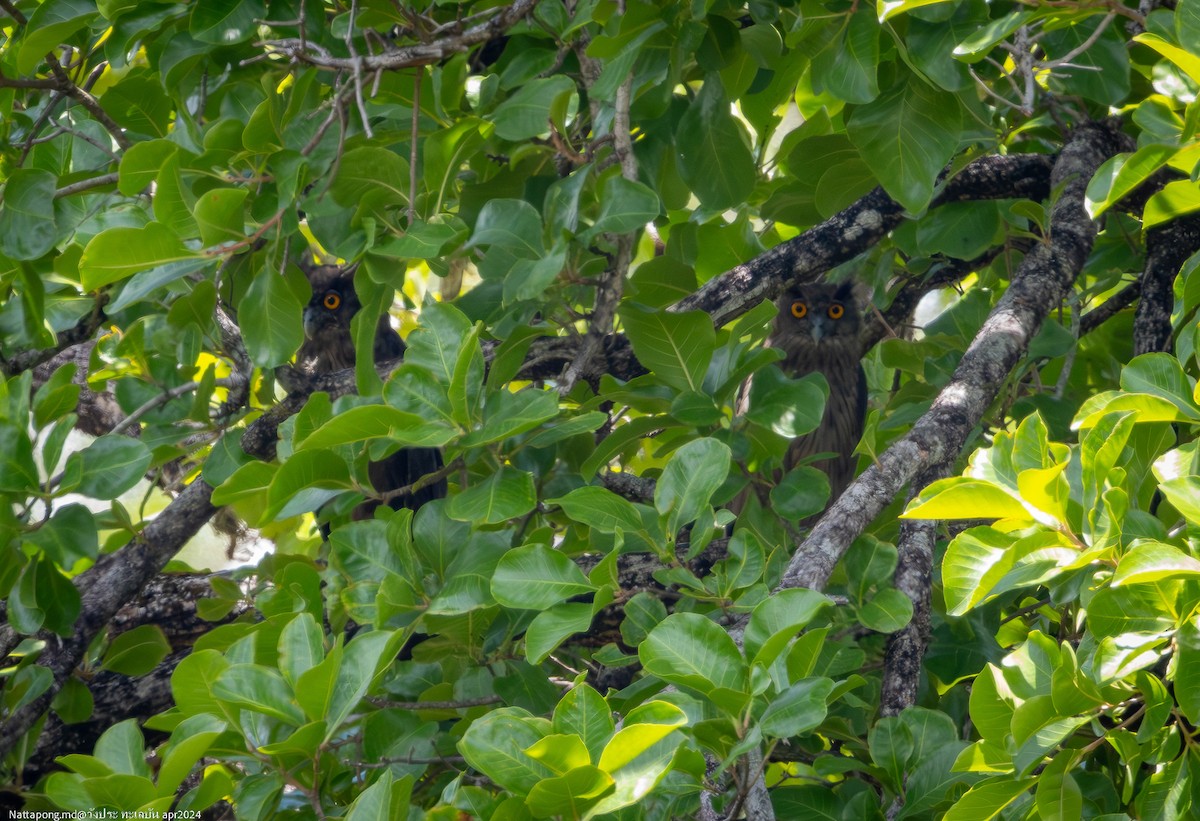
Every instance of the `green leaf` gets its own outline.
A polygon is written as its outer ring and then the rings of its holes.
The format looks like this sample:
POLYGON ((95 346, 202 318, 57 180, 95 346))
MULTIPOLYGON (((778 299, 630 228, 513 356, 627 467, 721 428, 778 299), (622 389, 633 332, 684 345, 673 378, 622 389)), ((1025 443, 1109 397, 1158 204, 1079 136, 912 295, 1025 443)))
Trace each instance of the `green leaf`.
POLYGON ((171 646, 161 628, 156 625, 143 624, 115 637, 111 642, 105 653, 101 663, 103 669, 129 676, 141 676, 153 670, 171 651, 171 646))
POLYGON ((506 140, 515 141, 550 135, 551 121, 561 128, 567 113, 575 101, 575 84, 563 74, 546 78, 532 80, 524 85, 514 94, 498 106, 493 116, 496 136, 506 140))
POLYGON ((962 107, 957 97, 928 86, 915 77, 887 92, 876 100, 855 109, 847 125, 848 135, 887 193, 910 212, 919 213, 928 205, 937 176, 958 147, 962 124, 962 107))
MULTIPOLYGON (((284 670, 285 676, 292 686, 299 704, 309 718, 313 720, 320 720, 326 717, 341 673, 342 659, 344 652, 342 645, 335 645, 321 661, 293 678, 294 671, 289 660, 289 669, 284 670)), ((281 650, 281 660, 288 660, 281 650)))
POLYGON ((423 172, 426 188, 443 198, 450 194, 459 171, 475 152, 494 132, 493 125, 475 117, 463 116, 448 127, 424 137, 422 142, 423 172))
POLYGON ((140 228, 117 227, 108 229, 94 236, 85 247, 78 267, 84 289, 93 291, 142 271, 172 262, 197 259, 199 255, 187 249, 179 238, 169 228, 159 223, 151 222, 140 228))
POLYGON ((1159 484, 1159 489, 1167 499, 1184 517, 1193 526, 1200 525, 1200 476, 1191 475, 1174 478, 1159 484))
POLYGON ((245 237, 243 210, 248 194, 247 189, 233 188, 218 188, 205 192, 197 201, 192 212, 199 229, 201 240, 206 245, 216 245, 221 243, 243 241, 245 237))
POLYGON ((1072 422, 1072 427, 1085 430, 1096 426, 1106 415, 1119 412, 1133 412, 1136 423, 1142 424, 1156 422, 1196 422, 1196 415, 1184 413, 1174 401, 1151 394, 1130 393, 1125 391, 1102 391, 1088 397, 1081 405, 1072 422))
POLYGON ((306 721, 296 702, 291 689, 276 670, 253 664, 234 664, 223 671, 212 686, 212 693, 215 698, 231 705, 278 719, 286 724, 299 726, 306 721))
POLYGON ((93 21, 98 15, 95 3, 87 0, 48 0, 35 8, 22 30, 19 49, 16 61, 16 70, 22 74, 32 74, 49 52, 54 52, 60 43, 64 43, 75 33, 93 21))
POLYGON ((746 201, 757 180, 757 170, 741 126, 732 116, 720 83, 711 81, 705 83, 680 120, 675 135, 675 149, 681 177, 705 207, 718 210, 737 206, 746 201))
POLYGON ((572 519, 598 531, 606 533, 614 533, 618 530, 628 532, 641 530, 643 526, 641 516, 634 504, 603 487, 588 486, 573 490, 565 496, 545 500, 547 504, 558 505, 572 519))
POLYGON ((321 425, 296 445, 297 450, 325 449, 377 439, 385 439, 406 445, 436 447, 443 445, 453 438, 455 431, 445 424, 435 421, 431 422, 422 416, 383 405, 365 405, 347 409, 321 425))
POLYGON ((213 491, 212 504, 224 506, 265 494, 278 470, 278 465, 256 461, 252 461, 241 466, 213 491))
POLYGON ((279 668, 290 685, 295 687, 300 680, 302 675, 319 664, 324 660, 324 634, 311 613, 304 612, 296 615, 281 631, 278 644, 279 654, 279 668))
POLYGON ((437 303, 422 310, 421 323, 406 340, 405 363, 423 368, 432 373, 437 381, 447 386, 452 385, 463 341, 472 332, 472 324, 458 308, 444 303, 437 303))
POLYGON ((160 81, 141 74, 128 74, 104 93, 100 100, 101 105, 116 123, 131 133, 153 137, 165 137, 169 134, 175 106, 163 89, 160 81))
MULTIPOLYGON (((329 451, 303 450, 292 454, 273 474, 267 492, 267 504, 264 513, 268 521, 281 515, 286 511, 289 516, 313 510, 299 494, 309 488, 332 490, 348 490, 352 488, 349 469, 345 461, 329 451)), ((231 477, 230 483, 239 478, 240 470, 231 477)))
POLYGON ((1155 50, 1184 72, 1194 83, 1200 83, 1200 57, 1194 53, 1170 43, 1154 33, 1144 32, 1133 37, 1133 41, 1146 45, 1155 50))
POLYGON ((1180 620, 1177 604, 1180 583, 1168 580, 1149 584, 1132 584, 1102 588, 1095 594, 1089 605, 1089 628, 1097 637, 1118 637, 1131 633, 1166 635, 1174 630, 1180 620))
POLYGON ((782 590, 764 600, 754 608, 744 635, 744 647, 754 666, 768 668, 798 633, 810 624, 821 610, 833 603, 827 597, 815 591, 797 588, 782 590))
POLYGON ((337 174, 330 188, 330 194, 337 203, 344 206, 357 207, 368 195, 373 201, 383 199, 382 204, 408 204, 409 184, 409 163, 395 152, 376 146, 363 146, 346 151, 337 167, 337 174))
POLYGON ((1097 15, 1046 32, 1039 44, 1052 59, 1062 60, 1066 54, 1072 55, 1068 63, 1057 68, 1047 77, 1047 86, 1056 93, 1077 95, 1103 105, 1117 106, 1127 98, 1131 90, 1130 77, 1129 44, 1123 35, 1097 15))
POLYGON ((461 439, 462 447, 471 447, 498 442, 520 435, 557 416, 559 412, 558 394, 554 391, 528 388, 515 393, 505 390, 500 391, 489 397, 484 413, 484 423, 482 427, 461 439))
POLYGON ((158 774, 157 787, 159 796, 172 796, 200 758, 206 753, 225 728, 224 722, 212 716, 202 714, 187 717, 175 727, 170 740, 160 753, 161 767, 158 774))
POLYGON ((704 378, 715 350, 715 332, 710 315, 700 311, 677 313, 660 310, 651 310, 627 303, 621 307, 619 314, 635 353, 641 363, 652 370, 663 382, 679 390, 702 391, 704 378))
POLYGON ((551 254, 535 259, 515 259, 504 281, 504 304, 538 299, 562 273, 566 265, 566 248, 557 247, 551 254))
POLYGON ((448 515, 453 519, 481 524, 499 524, 529 513, 538 504, 533 476, 527 472, 506 466, 493 473, 485 480, 466 489, 451 499, 447 509, 448 515))
POLYGON ((303 307, 296 294, 283 277, 271 270, 258 271, 239 306, 238 316, 247 351, 255 365, 266 368, 284 363, 294 355, 304 340, 304 332, 301 318, 303 307))
POLYGON ((943 821, 987 821, 1000 815, 1003 810, 1035 784, 1037 779, 1031 778, 1018 779, 1011 776, 997 776, 974 786, 954 804, 943 817, 943 821))
POLYGON ((136 719, 129 719, 110 726, 95 743, 95 757, 109 768, 112 773, 138 776, 149 779, 151 772, 145 758, 145 741, 136 719))
POLYGON ((812 71, 814 91, 826 92, 841 100, 858 104, 869 103, 878 96, 877 68, 880 61, 879 37, 881 29, 875 15, 869 7, 864 5, 848 17, 848 23, 839 26, 835 36, 829 38, 826 47, 813 58, 812 71))
POLYGON ((95 560, 99 554, 98 528, 93 515, 85 506, 78 504, 69 504, 57 508, 49 520, 40 527, 25 534, 26 543, 40 548, 59 566, 69 571, 81 560, 95 560))
POLYGON ((1189 721, 1200 720, 1200 633, 1195 618, 1190 618, 1182 625, 1175 638, 1176 655, 1174 661, 1175 678, 1174 693, 1180 708, 1189 721))
POLYGON ((1174 29, 1178 43, 1193 44, 1200 42, 1200 9, 1195 0, 1181 0, 1176 7, 1174 17, 1174 29))
POLYGON ((1110 583, 1115 586, 1129 584, 1151 583, 1170 578, 1200 578, 1200 561, 1170 545, 1157 542, 1135 544, 1121 559, 1110 583))
POLYGON ((546 255, 542 237, 542 221, 540 215, 527 201, 511 199, 495 199, 487 202, 480 211, 468 247, 487 245, 505 249, 518 258, 539 259, 546 255))
POLYGON ((931 483, 909 505, 900 518, 910 519, 1033 519, 1032 514, 1019 500, 990 482, 957 477, 951 477, 931 483))
POLYGON ((947 611, 953 615, 962 615, 988 595, 998 580, 1011 568, 1013 559, 1010 549, 1016 540, 1006 533, 989 527, 976 527, 963 532, 953 539, 946 552, 943 562, 943 587, 947 611))
POLYGON ((331 695, 327 718, 328 730, 326 739, 332 738, 339 728, 356 709, 382 667, 390 662, 399 648, 404 634, 396 631, 376 630, 355 637, 346 647, 337 671, 337 676, 331 695))
POLYGON ((164 163, 179 151, 179 146, 165 139, 155 139, 133 144, 121 157, 118 174, 118 190, 126 196, 132 197, 137 195, 155 182, 164 163))
POLYGON ((1139 393, 1156 395, 1171 402, 1192 419, 1200 419, 1200 409, 1193 399, 1194 388, 1192 382, 1184 371, 1179 359, 1167 353, 1151 353, 1136 357, 1122 369, 1120 382, 1122 390, 1131 393, 1139 393))
POLYGON ((654 500, 656 509, 667 521, 667 531, 673 534, 678 527, 696 520, 709 503, 713 495, 724 482, 731 464, 731 454, 727 445, 714 439, 702 438, 690 441, 672 455, 655 487, 654 500))
POLYGON ((675 613, 655 627, 638 649, 638 655, 647 673, 704 696, 726 715, 738 717, 750 699, 747 689, 747 666, 732 639, 723 629, 704 616, 692 613, 675 613))
POLYGON ((966 62, 974 63, 984 59, 995 46, 1015 32, 1018 28, 1030 22, 1034 17, 1033 11, 1023 11, 1019 12, 1011 12, 1004 16, 998 17, 979 29, 976 33, 956 46, 953 52, 955 57, 966 62))
POLYGON ((219 651, 208 649, 193 651, 182 660, 171 675, 172 696, 177 707, 187 715, 196 715, 206 713, 224 716, 213 693, 215 683, 222 673, 231 665, 219 651))
POLYGON ((594 689, 585 683, 580 683, 571 688, 560 700, 554 709, 553 728, 555 732, 575 735, 582 740, 589 753, 589 760, 597 761, 605 745, 612 736, 615 726, 611 711, 603 697, 594 689))
POLYGON ((246 40, 253 36, 259 21, 265 19, 267 15, 265 4, 260 0, 206 0, 193 6, 189 27, 190 33, 196 40, 218 46, 229 46, 246 40))
POLYGON ((605 232, 617 234, 638 230, 657 217, 661 208, 658 195, 650 188, 638 182, 628 180, 619 174, 613 174, 603 179, 599 192, 600 212, 590 230, 581 237, 581 242, 605 232))
POLYGON ((532 664, 539 664, 543 661, 569 637, 578 633, 586 633, 593 621, 593 606, 585 603, 573 603, 567 602, 554 605, 537 614, 530 623, 525 633, 525 650, 528 661, 532 664))
POLYGON ((537 718, 520 708, 504 707, 490 712, 470 724, 457 746, 471 767, 484 774, 499 786, 518 795, 527 795, 540 780, 556 777, 554 771, 524 752, 550 733, 550 722, 537 718))
POLYGON ((793 438, 809 433, 817 428, 823 416, 828 395, 828 384, 821 374, 809 374, 796 380, 786 376, 779 368, 767 367, 757 372, 751 382, 749 409, 746 415, 751 421, 768 428, 781 436, 793 438))
POLYGON ((33 446, 26 431, 15 426, 0 421, 0 461, 6 468, 0 472, 0 492, 23 493, 33 490, 39 486, 39 474, 33 458, 33 446))
POLYGON ((1148 229, 1168 223, 1178 218, 1200 210, 1200 194, 1195 183, 1189 180, 1178 180, 1167 184, 1147 201, 1143 214, 1143 229, 1148 229))
POLYGON ((393 372, 384 387, 384 397, 387 403, 403 411, 420 416, 430 424, 439 423, 453 425, 454 421, 446 386, 436 380, 428 370, 405 363, 393 372))
POLYGON ((75 622, 81 611, 81 600, 78 590, 47 557, 43 555, 27 563, 21 571, 7 601, 9 623, 20 633, 33 634, 43 627, 59 635, 70 635, 75 628, 75 622))
POLYGON ((506 606, 531 610, 542 610, 573 596, 595 592, 596 587, 589 582, 577 565, 561 552, 539 544, 533 544, 516 548, 505 553, 497 566, 492 582, 492 592, 498 602, 506 606))
POLYGON ((780 516, 794 523, 822 511, 829 501, 831 492, 828 475, 822 471, 812 466, 801 466, 788 472, 780 483, 770 490, 770 499, 772 508, 780 516))
POLYGON ((1133 154, 1123 153, 1111 158, 1101 165, 1088 184, 1085 203, 1089 216, 1097 218, 1144 182, 1155 172, 1169 161, 1178 151, 1177 147, 1156 143, 1152 143, 1141 147, 1133 154))
POLYGON ((98 499, 114 499, 133 487, 142 479, 150 465, 152 458, 151 452, 142 441, 120 435, 106 435, 97 439, 86 448, 70 455, 66 465, 66 476, 70 478, 73 491, 98 499))
POLYGON ((442 256, 447 246, 453 242, 465 239, 465 231, 461 226, 444 223, 432 224, 416 221, 399 237, 388 238, 371 249, 371 254, 404 259, 408 258, 433 259, 442 256))
POLYGON ((808 734, 824 721, 827 711, 827 701, 835 683, 830 679, 821 677, 804 679, 793 684, 770 701, 759 722, 762 732, 769 737, 783 738, 808 734))
POLYGON ((890 19, 918 8, 946 2, 948 0, 876 0, 876 12, 881 23, 890 19))
POLYGON ((858 619, 865 627, 880 633, 893 633, 908 624, 913 614, 913 603, 904 593, 893 588, 888 588, 878 592, 865 606, 861 607, 858 613, 858 619))
POLYGON ((390 821, 394 816, 392 805, 392 787, 393 783, 391 771, 385 769, 377 780, 357 796, 351 804, 346 816, 346 821, 390 821))
MULTIPOLYGON (((14 260, 31 260, 41 258, 54 247, 56 232, 54 212, 54 194, 57 183, 55 175, 43 170, 20 168, 11 171, 5 184, 0 210, 0 251, 14 260)), ((39 7, 39 11, 55 4, 48 3, 39 7)))
POLYGON ((669 703, 659 701, 645 704, 630 711, 623 728, 616 733, 605 747, 600 757, 599 767, 611 776, 615 783, 615 791, 592 809, 592 816, 610 812, 635 803, 656 787, 667 773, 677 750, 685 737, 677 729, 687 724, 687 717, 679 707, 669 703))
POLYGON ((572 769, 561 776, 542 780, 532 788, 526 800, 528 807, 538 818, 557 817, 579 818, 602 798, 615 791, 615 782, 611 776, 599 768, 589 764, 572 769))

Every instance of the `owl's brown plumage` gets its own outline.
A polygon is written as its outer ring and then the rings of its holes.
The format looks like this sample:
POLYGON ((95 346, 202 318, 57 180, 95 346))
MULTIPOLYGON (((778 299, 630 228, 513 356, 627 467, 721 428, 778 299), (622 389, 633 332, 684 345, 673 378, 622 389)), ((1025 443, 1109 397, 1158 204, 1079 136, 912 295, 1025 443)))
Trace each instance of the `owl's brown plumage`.
MULTIPOLYGON (((307 373, 322 374, 355 367, 355 351, 350 327, 351 318, 362 308, 353 284, 353 272, 333 265, 323 265, 304 269, 314 294, 303 312, 306 339, 297 353, 297 366, 307 373)), ((431 448, 406 448, 368 465, 368 476, 376 492, 383 495, 410 484, 443 466, 440 450, 431 448)), ((378 322, 373 347, 373 359, 377 362, 400 358, 406 349, 403 342, 384 314, 378 322)), ((403 494, 389 500, 388 504, 394 509, 406 508, 415 510, 427 502, 445 496, 447 483, 443 479, 414 493, 403 494)), ((369 499, 355 509, 354 519, 369 518, 380 501, 369 499)))
POLYGON ((785 353, 780 366, 790 377, 800 377, 815 372, 821 373, 828 383, 830 391, 823 418, 817 429, 792 441, 784 457, 784 468, 790 470, 807 457, 824 452, 835 452, 837 456, 812 463, 828 475, 831 488, 831 501, 836 499, 854 478, 856 460, 853 451, 862 435, 867 399, 865 376, 861 364, 862 349, 859 340, 861 316, 854 298, 852 282, 837 285, 824 283, 805 284, 785 291, 776 301, 778 313, 766 344, 785 353))

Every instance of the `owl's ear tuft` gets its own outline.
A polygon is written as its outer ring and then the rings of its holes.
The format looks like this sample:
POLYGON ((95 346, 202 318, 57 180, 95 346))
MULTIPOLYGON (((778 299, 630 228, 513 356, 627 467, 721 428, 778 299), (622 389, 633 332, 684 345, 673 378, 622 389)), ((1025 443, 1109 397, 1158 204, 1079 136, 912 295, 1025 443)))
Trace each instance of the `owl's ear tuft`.
POLYGON ((855 279, 848 279, 838 285, 835 298, 848 305, 854 304, 860 311, 871 303, 873 296, 873 289, 871 285, 855 279))

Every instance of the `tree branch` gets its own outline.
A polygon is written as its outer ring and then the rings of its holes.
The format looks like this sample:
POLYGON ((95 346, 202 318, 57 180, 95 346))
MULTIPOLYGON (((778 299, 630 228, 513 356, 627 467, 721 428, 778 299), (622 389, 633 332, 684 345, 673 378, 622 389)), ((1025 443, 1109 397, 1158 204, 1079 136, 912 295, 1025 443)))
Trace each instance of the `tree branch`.
MULTIPOLYGON (((854 258, 875 244, 905 219, 904 209, 879 187, 824 222, 713 279, 674 306, 675 311, 702 310, 711 315, 715 324, 720 327, 766 299, 772 299, 790 284, 814 281, 826 271, 854 258)), ((973 200, 1020 198, 1042 199, 1048 195, 1052 158, 1044 155, 1020 154, 1001 157, 984 157, 974 161, 945 183, 943 190, 931 203, 930 208, 946 203, 973 200)))
POLYGON ((1135 355, 1156 352, 1171 352, 1173 333, 1171 315, 1174 304, 1174 281, 1185 261, 1200 248, 1200 216, 1191 215, 1151 229, 1146 238, 1148 253, 1146 266, 1141 279, 1141 297, 1135 314, 1133 334, 1135 355))
POLYGON ((296 38, 265 41, 262 45, 289 57, 292 61, 330 70, 350 72, 377 72, 435 64, 455 54, 467 51, 469 47, 492 39, 520 21, 536 4, 536 0, 516 0, 511 6, 500 9, 492 19, 458 33, 425 43, 399 48, 379 54, 353 57, 335 57, 307 40, 296 38))

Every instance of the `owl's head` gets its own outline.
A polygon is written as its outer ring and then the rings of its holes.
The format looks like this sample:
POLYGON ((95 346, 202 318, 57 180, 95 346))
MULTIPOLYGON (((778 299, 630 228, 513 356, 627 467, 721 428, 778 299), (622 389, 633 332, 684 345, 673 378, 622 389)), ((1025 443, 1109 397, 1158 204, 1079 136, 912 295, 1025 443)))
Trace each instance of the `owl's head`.
POLYGON ((848 281, 840 284, 816 283, 800 285, 787 290, 777 300, 776 333, 795 340, 817 345, 838 341, 845 342, 856 338, 860 330, 861 318, 854 294, 852 282, 848 281))
POLYGON ((312 297, 303 312, 303 323, 306 336, 310 339, 314 339, 331 329, 349 330, 351 318, 360 310, 361 306, 353 285, 353 269, 347 270, 334 265, 323 265, 304 269, 312 289, 312 297))

